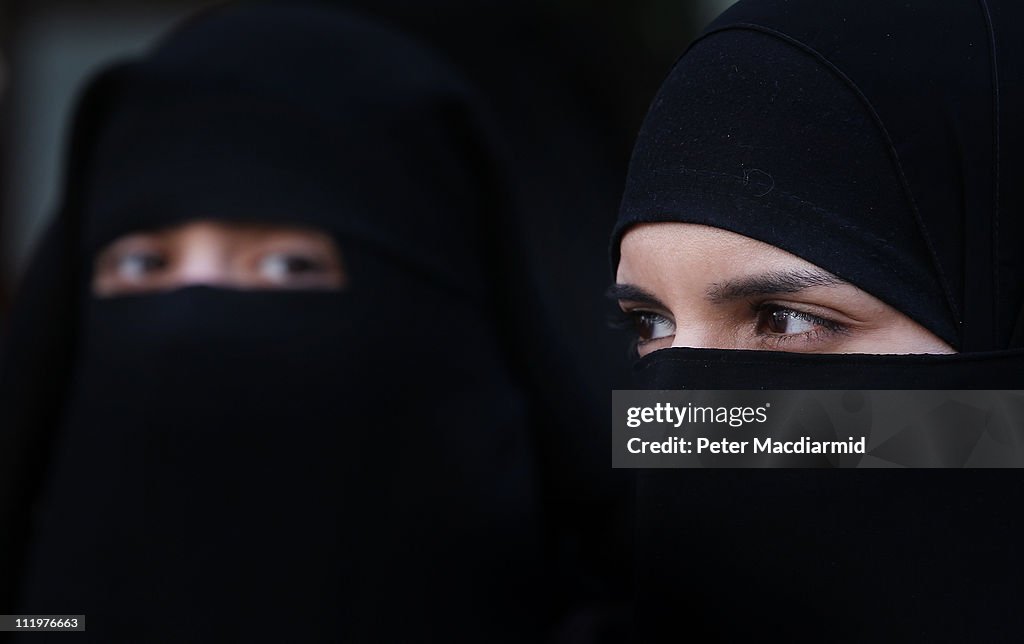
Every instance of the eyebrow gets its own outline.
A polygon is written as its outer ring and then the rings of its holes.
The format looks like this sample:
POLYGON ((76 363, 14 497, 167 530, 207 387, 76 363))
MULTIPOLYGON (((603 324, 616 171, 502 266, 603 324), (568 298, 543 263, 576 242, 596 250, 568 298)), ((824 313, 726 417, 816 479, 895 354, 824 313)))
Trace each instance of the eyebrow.
MULTIPOLYGON (((719 303, 756 296, 770 295, 784 293, 794 293, 810 288, 822 286, 830 287, 848 285, 847 282, 825 271, 803 270, 775 271, 753 276, 712 284, 706 291, 706 298, 715 303, 719 303)), ((656 296, 636 285, 615 283, 611 285, 604 295, 614 301, 625 300, 663 307, 665 306, 656 296)))
POLYGON ((622 300, 632 301, 660 307, 664 307, 663 303, 655 296, 647 291, 637 286, 630 284, 617 284, 610 285, 605 294, 609 299, 617 301, 622 300))
POLYGON ((794 271, 776 271, 712 284, 706 291, 706 295, 709 300, 716 303, 758 296, 786 293, 794 293, 819 286, 832 287, 849 284, 832 274, 822 270, 796 270, 794 271))

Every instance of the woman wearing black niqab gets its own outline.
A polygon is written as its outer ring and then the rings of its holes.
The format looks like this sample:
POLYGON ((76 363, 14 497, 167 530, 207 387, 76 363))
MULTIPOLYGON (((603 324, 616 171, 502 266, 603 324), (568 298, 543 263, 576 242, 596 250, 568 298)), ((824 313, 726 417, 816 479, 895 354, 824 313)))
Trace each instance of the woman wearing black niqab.
MULTIPOLYGON (((714 22, 677 63, 654 101, 637 143, 611 253, 621 276, 629 236, 671 225, 732 235, 820 271, 803 286, 777 279, 749 280, 732 294, 759 296, 768 282, 785 298, 802 289, 842 284, 876 301, 933 340, 934 351, 902 351, 883 337, 867 350, 815 352, 822 333, 801 334, 802 349, 759 351, 679 339, 688 321, 638 313, 642 342, 653 333, 668 347, 648 352, 635 367, 641 386, 652 389, 1024 389, 1024 195, 1014 183, 1024 164, 1024 50, 1018 28, 1024 18, 1020 4, 1001 0, 921 2, 778 0, 742 0, 714 22)), ((1018 547, 1024 528, 1019 512, 1024 489, 1018 471, 798 471, 650 470, 638 476, 637 625, 640 640, 743 641, 767 636, 782 641, 1007 641, 1020 637, 1024 571, 1018 547)), ((752 336, 785 336, 787 327, 829 329, 821 312, 772 309, 765 328, 751 315, 752 336)), ((840 324, 838 345, 855 337, 862 327, 840 324)), ((639 289, 619 285, 623 301, 638 297, 639 289)), ((749 257, 726 259, 751 271, 749 257)))
POLYGON ((322 8, 258 6, 214 12, 180 30, 145 60, 110 70, 91 86, 77 114, 64 205, 25 284, 1 373, 4 454, 4 521, 15 527, 4 550, 19 575, 4 573, 4 584, 19 580, 18 604, 5 612, 86 614, 88 635, 95 641, 287 640, 404 641, 535 641, 551 616, 539 581, 542 551, 526 405, 507 368, 501 343, 494 333, 495 295, 487 287, 490 214, 499 210, 502 190, 492 172, 487 128, 474 97, 451 68, 411 41, 361 19, 322 8), (90 293, 94 258, 108 243, 137 230, 164 230, 195 219, 299 225, 328 233, 340 249, 349 279, 344 290, 248 291, 196 285, 166 292, 99 298, 90 293))

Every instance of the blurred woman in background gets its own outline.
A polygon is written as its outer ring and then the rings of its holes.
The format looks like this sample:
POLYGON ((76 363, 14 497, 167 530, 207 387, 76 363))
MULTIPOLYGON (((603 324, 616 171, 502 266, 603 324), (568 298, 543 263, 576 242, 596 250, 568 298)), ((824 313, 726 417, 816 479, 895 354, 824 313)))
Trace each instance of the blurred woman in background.
POLYGON ((275 639, 377 641, 539 641, 581 599, 551 581, 558 564, 542 505, 537 434, 546 422, 516 361, 518 339, 507 335, 509 238, 515 208, 499 139, 482 101, 450 64, 407 37, 343 12, 290 5, 218 10, 180 29, 146 60, 114 68, 92 83, 76 115, 63 206, 24 283, 0 371, 4 524, 13 526, 3 578, 18 602, 9 612, 85 614, 96 640, 275 639))

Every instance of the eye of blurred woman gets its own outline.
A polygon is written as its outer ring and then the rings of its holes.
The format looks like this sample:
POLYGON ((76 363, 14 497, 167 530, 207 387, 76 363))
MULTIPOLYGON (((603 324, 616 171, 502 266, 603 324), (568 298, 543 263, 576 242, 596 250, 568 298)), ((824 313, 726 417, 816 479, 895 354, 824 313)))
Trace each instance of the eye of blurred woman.
POLYGON ((270 252, 260 257, 257 267, 258 276, 268 283, 286 287, 314 288, 319 287, 331 288, 336 286, 337 269, 332 258, 322 256, 313 249, 298 249, 300 250, 277 251, 270 252))
POLYGON ((94 291, 101 295, 137 292, 157 288, 161 277, 171 266, 172 259, 167 247, 157 235, 149 234, 133 234, 118 239, 103 250, 96 262, 96 276, 94 280, 94 291))
POLYGON ((299 275, 318 274, 326 270, 326 266, 317 259, 297 254, 275 253, 264 256, 260 262, 260 269, 263 275, 274 281, 283 282, 289 278, 299 275))
POLYGON ((162 254, 144 251, 127 253, 115 259, 116 264, 115 269, 119 276, 127 280, 138 281, 146 276, 164 269, 168 266, 168 260, 162 254))
POLYGON ((301 289, 320 290, 341 288, 345 282, 340 253, 332 239, 324 233, 303 227, 234 222, 195 221, 158 231, 133 233, 117 239, 105 248, 97 258, 93 289, 95 295, 102 297, 163 291, 193 285, 206 285, 240 289, 301 289))

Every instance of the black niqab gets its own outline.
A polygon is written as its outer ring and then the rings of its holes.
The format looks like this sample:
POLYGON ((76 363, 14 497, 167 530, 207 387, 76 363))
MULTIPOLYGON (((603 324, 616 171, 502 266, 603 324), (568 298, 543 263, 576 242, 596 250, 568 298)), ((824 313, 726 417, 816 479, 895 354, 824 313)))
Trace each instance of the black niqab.
POLYGON ((473 94, 450 67, 412 41, 350 15, 325 9, 260 6, 213 13, 177 32, 145 61, 113 69, 92 85, 77 115, 65 203, 26 284, 2 370, 4 448, 36 459, 6 472, 4 517, 32 532, 10 534, 21 568, 19 612, 87 614, 88 635, 96 641, 180 641, 193 639, 405 641, 535 641, 551 616, 541 580, 543 549, 527 401, 508 368, 503 340, 495 334, 495 296, 484 285, 492 269, 482 251, 493 241, 488 214, 500 210, 502 189, 494 174, 488 127, 473 94), (200 218, 310 225, 334 236, 351 283, 341 292, 250 292, 195 286, 168 293, 97 299, 88 295, 94 252, 119 235, 200 218))
MULTIPOLYGON (((637 144, 611 252, 617 264, 620 238, 634 223, 674 221, 713 225, 761 240, 809 260, 874 295, 918 322, 962 352, 952 356, 822 355, 678 348, 653 352, 637 363, 639 385, 653 389, 916 389, 1024 388, 1024 358, 1019 327, 1024 296, 1024 198, 1014 183, 1024 161, 1024 125, 1014 116, 1024 109, 1020 3, 996 0, 924 2, 777 0, 742 0, 713 23, 678 62, 653 103, 637 144)), ((1012 640, 1024 627, 1019 609, 1024 569, 1017 547, 1024 530, 1017 508, 1024 501, 1017 471, 801 471, 651 470, 638 475, 637 628, 640 641, 743 641, 767 636, 784 641, 1012 640)))

